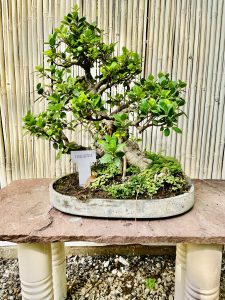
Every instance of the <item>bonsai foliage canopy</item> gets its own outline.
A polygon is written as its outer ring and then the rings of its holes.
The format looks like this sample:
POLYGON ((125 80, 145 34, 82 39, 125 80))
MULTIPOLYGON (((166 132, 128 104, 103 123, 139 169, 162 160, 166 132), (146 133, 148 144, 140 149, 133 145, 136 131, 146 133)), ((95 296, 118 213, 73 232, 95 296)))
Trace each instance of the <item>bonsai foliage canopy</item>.
POLYGON ((130 51, 124 47, 121 55, 115 55, 115 43, 107 44, 103 42, 103 33, 95 23, 91 24, 87 22, 85 17, 79 17, 77 6, 71 11, 49 37, 48 41, 49 49, 43 52, 47 59, 48 66, 37 66, 36 69, 42 79, 37 85, 37 92, 40 100, 45 100, 45 111, 35 115, 30 110, 24 118, 24 128, 32 135, 52 141, 54 148, 58 150, 59 156, 64 153, 68 154, 72 151, 85 148, 76 141, 68 140, 68 131, 74 131, 80 125, 91 134, 93 146, 101 157, 101 163, 113 161, 118 165, 124 155, 129 161, 143 169, 148 162, 145 157, 142 166, 139 162, 141 153, 131 134, 132 128, 136 128, 138 133, 143 133, 148 127, 157 126, 167 137, 170 133, 171 129, 178 133, 182 131, 177 127, 178 118, 185 113, 180 109, 186 102, 181 96, 185 83, 180 80, 172 81, 167 74, 159 73, 157 79, 151 74, 145 78, 139 78, 142 71, 140 58, 137 53, 130 51), (138 154, 139 159, 135 158, 135 153, 138 154))

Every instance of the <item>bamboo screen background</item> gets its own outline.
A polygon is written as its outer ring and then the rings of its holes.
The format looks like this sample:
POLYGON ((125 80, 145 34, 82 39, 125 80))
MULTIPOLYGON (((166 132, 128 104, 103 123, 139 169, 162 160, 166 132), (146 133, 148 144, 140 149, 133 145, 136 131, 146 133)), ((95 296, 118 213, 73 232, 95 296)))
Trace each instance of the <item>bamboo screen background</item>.
MULTIPOLYGON (((143 75, 150 73, 155 75, 160 71, 168 72, 175 79, 181 79, 187 82, 185 97, 187 101, 185 108, 188 118, 183 117, 180 121, 180 125, 183 131, 182 135, 173 134, 166 139, 157 129, 150 130, 143 135, 143 146, 154 151, 161 151, 180 160, 187 174, 194 178, 210 178, 225 179, 224 145, 225 141, 225 111, 224 107, 225 95, 225 0, 82 0, 78 1, 70 0, 0 0, 0 182, 1 188, 14 179, 38 177, 54 177, 70 172, 72 168, 69 157, 64 156, 61 160, 55 161, 55 152, 46 141, 34 139, 23 135, 22 128, 22 118, 28 109, 38 112, 44 108, 44 103, 34 101, 37 97, 34 90, 39 79, 34 71, 36 65, 43 63, 44 42, 53 28, 57 26, 65 14, 69 12, 76 2, 80 8, 80 14, 86 16, 89 21, 97 20, 99 27, 105 30, 104 38, 105 42, 117 41, 117 52, 124 46, 139 53, 143 59, 143 75)), ((73 137, 88 144, 88 137, 79 129, 73 137)))

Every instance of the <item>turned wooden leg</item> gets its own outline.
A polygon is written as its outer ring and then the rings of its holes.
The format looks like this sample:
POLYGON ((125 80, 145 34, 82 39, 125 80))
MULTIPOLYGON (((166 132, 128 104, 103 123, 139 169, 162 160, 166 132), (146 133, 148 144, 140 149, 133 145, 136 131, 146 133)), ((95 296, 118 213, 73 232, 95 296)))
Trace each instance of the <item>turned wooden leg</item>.
POLYGON ((33 243, 31 244, 18 244, 18 250, 19 272, 21 284, 22 294, 22 300, 39 300, 43 299, 48 300, 53 300, 52 274, 51 251, 51 244, 33 243))
POLYGON ((56 242, 51 244, 52 250, 52 268, 53 282, 54 296, 54 300, 61 300, 66 299, 67 294, 66 279, 66 269, 65 254, 65 250, 64 243, 60 242, 56 242))
POLYGON ((181 244, 177 244, 176 249, 176 257, 175 276, 175 295, 174 300, 184 300, 184 292, 186 273, 186 248, 187 248, 186 244, 185 244, 179 243, 181 244))
POLYGON ((187 244, 187 255, 186 272, 185 295, 185 300, 194 300, 198 299, 205 300, 218 300, 219 298, 220 279, 222 258, 222 245, 207 245, 187 244))

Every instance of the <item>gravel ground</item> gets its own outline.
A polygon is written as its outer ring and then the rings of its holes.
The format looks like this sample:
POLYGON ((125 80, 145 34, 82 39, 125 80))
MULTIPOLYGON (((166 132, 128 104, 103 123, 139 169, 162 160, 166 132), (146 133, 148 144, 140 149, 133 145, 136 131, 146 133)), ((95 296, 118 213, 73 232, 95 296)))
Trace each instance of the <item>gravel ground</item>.
MULTIPOLYGON (((68 294, 67 300, 126 300, 147 300, 151 299, 164 300, 173 300, 174 288, 174 257, 164 256, 135 256, 131 257, 111 256, 69 256, 67 260, 68 294), (155 281, 153 288, 147 286, 146 279, 150 279, 150 284, 155 281)), ((18 262, 14 259, 0 259, 0 300, 12 300, 21 299, 20 287, 18 271, 18 262)), ((221 287, 220 300, 225 300, 225 257, 224 257, 222 266, 221 287)))

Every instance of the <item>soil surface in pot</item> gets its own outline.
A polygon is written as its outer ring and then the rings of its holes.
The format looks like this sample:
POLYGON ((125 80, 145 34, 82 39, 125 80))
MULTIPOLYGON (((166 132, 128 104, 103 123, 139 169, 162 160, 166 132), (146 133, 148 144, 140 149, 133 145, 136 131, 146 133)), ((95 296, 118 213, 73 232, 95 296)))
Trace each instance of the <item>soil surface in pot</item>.
MULTIPOLYGON (((99 190, 91 190, 89 187, 85 188, 79 186, 78 174, 77 173, 73 173, 58 179, 54 184, 53 187, 57 192, 62 194, 76 197, 78 199, 83 200, 91 198, 100 198, 105 199, 110 198, 114 198, 105 191, 99 190)), ((151 198, 158 199, 167 198, 177 196, 178 194, 182 194, 190 190, 190 185, 187 180, 187 184, 177 193, 165 187, 162 189, 158 190, 157 194, 156 194, 151 198)), ((145 194, 147 195, 141 195, 140 199, 150 199, 149 195, 145 194)), ((137 197, 133 197, 134 200, 137 197)))

